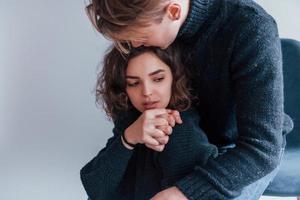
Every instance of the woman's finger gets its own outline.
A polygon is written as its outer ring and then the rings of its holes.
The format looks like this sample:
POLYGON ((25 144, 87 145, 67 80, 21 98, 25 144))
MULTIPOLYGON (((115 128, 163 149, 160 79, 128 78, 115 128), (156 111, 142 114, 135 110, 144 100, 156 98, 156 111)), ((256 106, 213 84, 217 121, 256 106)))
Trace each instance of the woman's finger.
POLYGON ((147 147, 156 151, 161 152, 164 150, 165 146, 166 145, 155 145, 145 144, 146 147, 147 145, 147 147))
POLYGON ((167 119, 169 124, 173 127, 175 126, 176 120, 174 116, 169 114, 168 113, 168 118, 167 119))
POLYGON ((166 134, 165 135, 164 131, 161 130, 156 128, 157 129, 152 130, 154 131, 149 135, 154 138, 164 137, 166 134))
POLYGON ((144 111, 145 116, 151 118, 149 119, 153 119, 160 115, 162 115, 167 114, 167 110, 163 108, 159 108, 155 109, 152 109, 144 111))
POLYGON ((157 138, 154 138, 159 142, 160 146, 161 144, 166 145, 167 144, 169 140, 169 136, 165 135, 165 136, 157 138))
POLYGON ((169 124, 167 120, 168 119, 160 118, 154 118, 156 119, 152 119, 152 122, 155 127, 158 126, 165 126, 169 125, 169 124))
POLYGON ((174 127, 176 122, 175 116, 171 114, 167 113, 165 114, 157 115, 157 118, 163 118, 167 120, 170 126, 174 127))
POLYGON ((176 123, 180 124, 183 123, 179 112, 176 110, 167 109, 167 112, 172 115, 175 119, 176 123))
POLYGON ((145 136, 144 140, 143 138, 143 143, 148 144, 155 145, 159 145, 160 143, 154 138, 156 137, 149 136, 145 136))
POLYGON ((165 134, 170 135, 172 132, 172 127, 168 125, 166 126, 158 126, 155 128, 162 130, 165 134))

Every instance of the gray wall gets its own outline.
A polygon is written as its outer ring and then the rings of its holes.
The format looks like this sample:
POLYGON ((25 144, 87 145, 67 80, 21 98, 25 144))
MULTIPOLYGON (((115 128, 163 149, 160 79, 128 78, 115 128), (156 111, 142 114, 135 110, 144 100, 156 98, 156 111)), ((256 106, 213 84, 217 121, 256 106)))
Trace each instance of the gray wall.
MULTIPOLYGON (((102 111, 95 107, 93 92, 98 62, 102 59, 103 54, 109 43, 93 30, 84 12, 84 1, 69 1, 65 0, 57 1, 45 1, 30 0, 26 1, 6 0, 0 0, 0 159, 0 199, 11 200, 56 200, 69 199, 76 200, 85 199, 86 195, 80 182, 79 175, 80 168, 98 152, 104 146, 107 139, 111 134, 112 125, 106 119, 102 111)), ((294 38, 300 40, 300 27, 296 22, 297 14, 300 8, 300 2, 296 0, 275 1, 267 0, 257 1, 270 12, 278 22, 281 36, 294 38)))

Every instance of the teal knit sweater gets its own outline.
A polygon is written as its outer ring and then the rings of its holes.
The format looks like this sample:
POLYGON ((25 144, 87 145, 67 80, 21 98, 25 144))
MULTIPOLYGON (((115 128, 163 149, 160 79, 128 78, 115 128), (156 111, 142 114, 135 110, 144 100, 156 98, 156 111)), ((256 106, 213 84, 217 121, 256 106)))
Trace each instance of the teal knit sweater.
POLYGON ((238 196, 243 188, 261 178, 276 168, 279 163, 280 149, 285 146, 285 139, 284 135, 292 130, 293 123, 289 116, 284 113, 282 61, 281 46, 276 23, 273 18, 254 2, 250 0, 191 0, 190 11, 187 19, 181 27, 177 41, 183 44, 183 58, 187 67, 192 73, 192 83, 195 95, 199 98, 200 102, 197 108, 201 117, 201 127, 207 135, 210 142, 218 146, 235 143, 237 147, 214 159, 209 159, 205 166, 197 166, 191 174, 178 181, 175 185, 190 199, 212 200, 223 199, 230 199, 238 196))
POLYGON ((163 152, 157 152, 140 144, 133 150, 126 149, 122 143, 120 137, 121 133, 131 124, 135 121, 140 114, 136 111, 128 113, 115 122, 114 132, 114 136, 108 140, 105 148, 100 151, 98 155, 82 168, 81 173, 81 179, 85 189, 90 199, 93 200, 148 200, 160 191, 164 189, 172 186, 178 181, 192 172, 195 166, 202 166, 210 159, 217 157, 218 153, 216 146, 208 143, 208 140, 205 134, 199 127, 199 115, 195 109, 190 109, 180 113, 184 124, 180 124, 175 125, 163 152))
MULTIPOLYGON (((254 2, 249 0, 191 0, 189 15, 181 28, 176 42, 181 43, 184 54, 183 58, 185 65, 192 73, 193 94, 199 98, 200 103, 196 106, 201 119, 200 126, 207 136, 210 142, 218 146, 235 143, 237 147, 217 157, 210 156, 202 163, 196 164, 191 173, 182 177, 174 183, 185 195, 189 199, 193 200, 197 199, 206 200, 230 199, 238 196, 243 188, 269 173, 279 164, 280 149, 286 144, 284 135, 292 130, 293 126, 292 120, 284 112, 282 61, 280 41, 276 24, 273 18, 254 2)), ((117 192, 116 188, 127 185, 129 187, 136 184, 136 179, 131 176, 136 170, 130 163, 131 159, 135 159, 134 152, 124 148, 117 133, 123 131, 116 126, 114 131, 115 136, 108 141, 107 147, 98 154, 81 172, 82 181, 88 194, 92 200, 99 199, 110 199, 114 195, 124 194, 118 199, 142 199, 147 198, 160 189, 160 185, 149 187, 144 196, 138 192, 126 193, 117 192), (128 164, 128 169, 125 169, 123 164, 128 164)), ((161 180, 160 174, 154 175, 149 174, 144 182, 139 182, 138 186, 127 190, 136 191, 149 185, 149 180, 161 180)), ((181 155, 182 160, 189 158, 181 155)), ((173 180, 166 184, 172 184, 173 180)))

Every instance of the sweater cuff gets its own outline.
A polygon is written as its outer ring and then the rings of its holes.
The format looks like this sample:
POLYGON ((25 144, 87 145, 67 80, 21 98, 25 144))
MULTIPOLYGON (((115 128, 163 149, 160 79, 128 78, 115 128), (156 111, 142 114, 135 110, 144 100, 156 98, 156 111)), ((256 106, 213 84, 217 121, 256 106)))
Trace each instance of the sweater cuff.
POLYGON ((124 164, 128 162, 133 154, 133 150, 130 150, 125 147, 122 142, 120 136, 117 136, 113 142, 108 146, 106 147, 105 151, 101 150, 96 157, 95 157, 84 166, 81 170, 81 174, 85 176, 89 175, 90 174, 98 173, 98 171, 107 170, 105 169, 109 166, 110 169, 120 170, 123 171, 124 169, 124 164))
POLYGON ((111 152, 106 155, 108 155, 112 157, 111 162, 115 162, 114 161, 116 162, 112 164, 112 166, 116 166, 116 168, 120 167, 122 168, 124 167, 119 164, 122 163, 128 162, 128 161, 132 155, 133 151, 125 147, 123 143, 122 142, 121 136, 118 136, 116 140, 114 142, 116 143, 112 146, 115 147, 110 149, 111 152))
POLYGON ((206 199, 210 199, 215 195, 212 195, 212 191, 213 189, 212 185, 203 179, 195 179, 195 178, 192 173, 191 175, 189 175, 175 183, 175 186, 190 200, 196 200, 200 199, 202 200, 206 199))
POLYGON ((189 200, 206 200, 217 199, 228 200, 236 197, 240 195, 240 191, 230 191, 226 190, 223 186, 223 190, 222 191, 222 186, 215 182, 212 185, 205 177, 205 176, 196 171, 193 172, 180 180, 174 184, 189 200))

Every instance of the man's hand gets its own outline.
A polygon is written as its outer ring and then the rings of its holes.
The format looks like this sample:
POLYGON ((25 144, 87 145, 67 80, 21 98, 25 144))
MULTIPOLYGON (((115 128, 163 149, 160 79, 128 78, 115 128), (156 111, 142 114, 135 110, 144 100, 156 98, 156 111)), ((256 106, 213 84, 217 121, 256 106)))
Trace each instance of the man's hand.
POLYGON ((149 200, 189 200, 186 197, 177 187, 173 186, 158 193, 153 197, 149 200))

